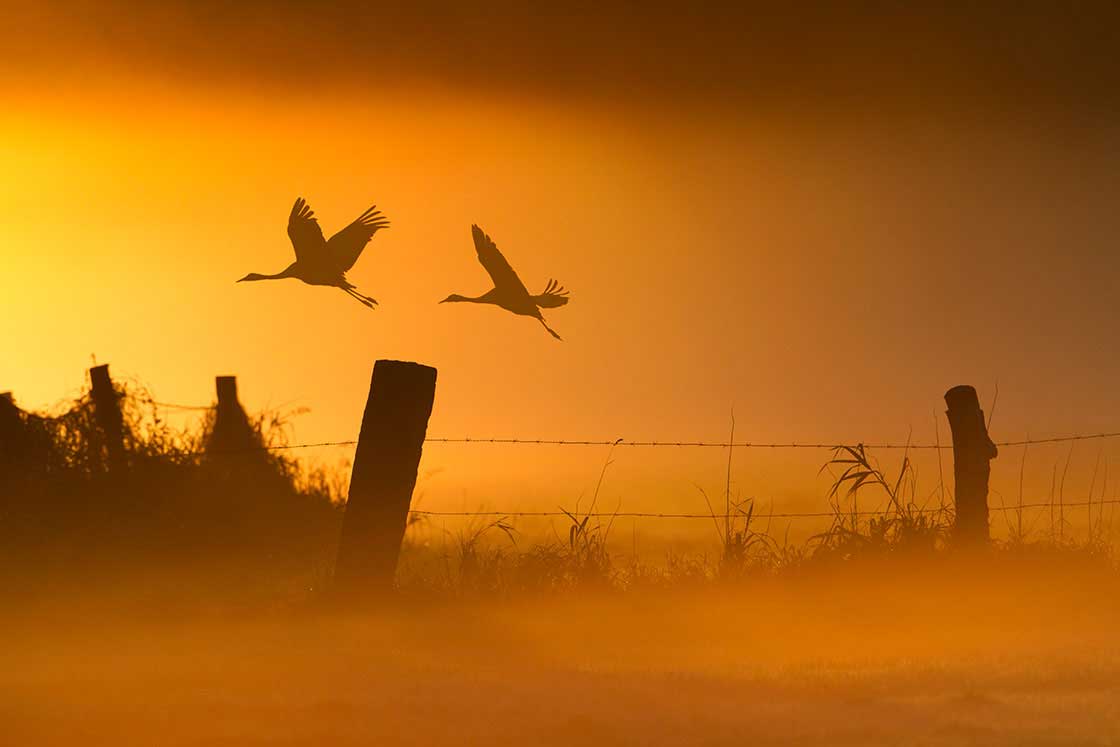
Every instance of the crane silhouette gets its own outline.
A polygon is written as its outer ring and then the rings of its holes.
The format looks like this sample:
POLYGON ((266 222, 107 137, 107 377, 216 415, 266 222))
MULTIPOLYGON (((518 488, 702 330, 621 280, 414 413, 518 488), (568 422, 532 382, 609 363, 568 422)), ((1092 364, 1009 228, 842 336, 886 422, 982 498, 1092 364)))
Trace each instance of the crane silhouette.
POLYGON ((269 275, 250 273, 236 282, 295 278, 312 285, 337 287, 372 310, 377 303, 374 298, 362 294, 347 280, 345 273, 352 268, 368 243, 377 231, 390 225, 388 220, 373 206, 327 241, 312 210, 301 196, 295 202, 289 216, 287 231, 296 255, 296 261, 280 273, 269 275))
POLYGON ((551 335, 558 340, 563 339, 548 326, 540 312, 540 308, 554 308, 562 306, 568 302, 568 292, 554 280, 550 280, 540 295, 531 295, 516 273, 491 239, 476 225, 472 225, 472 234, 479 261, 494 281, 494 288, 479 297, 466 297, 453 293, 440 303, 463 302, 493 304, 516 314, 532 317, 538 320, 551 335))

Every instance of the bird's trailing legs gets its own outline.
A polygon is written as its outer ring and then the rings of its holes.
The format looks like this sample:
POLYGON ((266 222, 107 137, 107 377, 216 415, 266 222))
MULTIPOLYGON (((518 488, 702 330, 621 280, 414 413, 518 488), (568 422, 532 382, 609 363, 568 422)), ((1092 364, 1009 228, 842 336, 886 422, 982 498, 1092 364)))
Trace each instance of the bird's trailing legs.
POLYGON ((542 317, 537 317, 546 330, 557 340, 562 341, 562 338, 552 329, 548 325, 542 317))
POLYGON ((362 294, 356 291, 354 287, 350 286, 351 287, 341 287, 345 292, 368 308, 373 309, 378 303, 374 298, 362 294))

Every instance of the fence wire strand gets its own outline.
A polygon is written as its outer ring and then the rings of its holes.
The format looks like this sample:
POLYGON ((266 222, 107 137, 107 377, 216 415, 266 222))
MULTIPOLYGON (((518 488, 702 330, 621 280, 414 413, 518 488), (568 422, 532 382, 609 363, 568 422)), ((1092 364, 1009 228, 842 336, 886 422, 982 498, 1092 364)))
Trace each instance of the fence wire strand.
MULTIPOLYGON (((923 444, 873 443, 856 442, 846 443, 771 442, 645 441, 622 439, 602 440, 532 439, 512 438, 426 437, 424 444, 468 444, 491 445, 558 446, 598 446, 652 448, 664 447, 673 448, 726 448, 835 450, 847 447, 862 447, 866 449, 925 450, 953 450, 953 445, 923 444)), ((182 453, 183 457, 229 455, 262 451, 283 451, 315 448, 357 446, 358 440, 339 440, 306 443, 265 445, 241 448, 209 451, 204 450, 182 453)), ((1120 431, 996 442, 996 447, 1011 447, 1116 438, 1120 436, 1120 431)))
MULTIPOLYGON (((545 446, 592 446, 698 448, 810 449, 833 450, 850 446, 861 446, 866 449, 952 450, 952 444, 920 444, 851 442, 845 443, 775 442, 681 441, 626 440, 621 438, 613 440, 545 439, 449 437, 427 437, 424 443, 439 444, 475 444, 545 446)), ((996 442, 996 447, 1011 447, 1116 438, 1120 436, 1120 431, 1105 432, 996 442)), ((240 450, 290 450, 321 447, 352 446, 357 444, 356 439, 297 444, 272 445, 240 450)))
MULTIPOLYGON (((572 513, 565 511, 433 511, 413 509, 408 512, 412 515, 434 517, 484 517, 505 518, 528 517, 566 517, 570 519, 573 515, 581 519, 585 517, 610 519, 619 518, 694 519, 712 520, 712 514, 616 511, 608 512, 572 513)), ((900 511, 896 509, 880 510, 801 512, 769 512, 755 514, 755 518, 763 520, 777 519, 826 518, 837 516, 882 516, 899 514, 930 514, 945 513, 950 510, 945 507, 930 508, 913 508, 900 511)), ((1007 512, 1055 506, 1059 503, 1041 502, 1007 506, 990 507, 989 512, 1007 512)), ((1090 501, 1064 502, 1064 508, 1070 508, 1120 504, 1120 498, 1090 501)), ((715 519, 725 519, 724 514, 714 514, 715 519)))
MULTIPOLYGON (((608 439, 567 439, 465 436, 461 437, 426 437, 424 443, 439 444, 477 444, 546 446, 609 446, 647 448, 726 448, 834 450, 848 446, 861 446, 867 449, 894 450, 953 450, 952 444, 931 443, 855 442, 836 443, 818 442, 684 441, 630 440, 624 438, 608 439)), ((1012 447, 1115 438, 1120 437, 1120 431, 1103 432, 997 442, 996 447, 1012 447)), ((292 450, 308 448, 352 446, 357 444, 357 440, 340 440, 311 443, 272 445, 236 451, 265 450, 292 450)), ((193 405, 153 402, 158 406, 181 410, 210 410, 213 406, 193 405)))
MULTIPOLYGON (((784 443, 681 441, 588 440, 448 437, 429 437, 424 443, 455 444, 493 444, 569 446, 693 447, 710 448, 819 449, 833 450, 844 447, 840 444, 788 442, 784 443)), ((425 517, 555 518, 562 517, 572 518, 567 511, 435 511, 411 509, 409 515, 425 517)), ((758 516, 767 519, 805 519, 834 517, 841 514, 845 516, 872 517, 896 514, 898 510, 863 510, 859 511, 771 512, 758 516)), ((648 518, 653 519, 712 520, 713 514, 618 511, 579 514, 580 517, 601 518, 648 518)), ((1120 431, 997 442, 998 447, 1009 447, 1059 443, 1120 437, 1120 431)), ((869 449, 921 449, 952 450, 952 445, 922 444, 864 443, 859 445, 869 449)), ((274 450, 357 445, 357 441, 350 440, 263 447, 274 450)), ((1050 507, 1057 504, 1044 502, 1007 506, 989 507, 990 514, 1050 507)), ((1070 508, 1120 504, 1120 499, 1104 499, 1095 501, 1065 502, 1063 507, 1070 508)), ((949 509, 940 506, 935 508, 910 508, 903 512, 913 514, 943 514, 949 509)))
MULTIPOLYGON (((522 445, 527 446, 589 446, 655 448, 719 448, 836 450, 848 447, 885 450, 953 450, 952 444, 926 443, 862 443, 715 441, 671 441, 612 439, 531 439, 507 437, 426 437, 424 444, 522 445)), ((947 507, 940 506, 935 508, 909 508, 904 511, 890 510, 787 512, 759 514, 759 518, 778 519, 827 518, 839 515, 863 517, 885 516, 899 513, 920 514, 946 513, 947 507)), ((264 445, 244 448, 181 453, 183 457, 219 456, 265 451, 284 451, 317 448, 357 446, 357 439, 305 443, 264 445)), ((429 517, 572 517, 570 513, 562 510, 552 511, 435 511, 412 509, 410 515, 429 517)), ((996 447, 1014 447, 1119 438, 1120 431, 1103 432, 995 442, 996 447)), ((580 517, 607 518, 703 519, 712 520, 713 514, 617 511, 583 513, 580 517)), ((1059 505, 1069 508, 1120 504, 1120 499, 1103 499, 1094 501, 1066 502, 1061 504, 1046 502, 989 507, 989 513, 1053 507, 1059 505)), ((209 410, 213 406, 195 406, 156 402, 158 406, 181 410, 209 410)))

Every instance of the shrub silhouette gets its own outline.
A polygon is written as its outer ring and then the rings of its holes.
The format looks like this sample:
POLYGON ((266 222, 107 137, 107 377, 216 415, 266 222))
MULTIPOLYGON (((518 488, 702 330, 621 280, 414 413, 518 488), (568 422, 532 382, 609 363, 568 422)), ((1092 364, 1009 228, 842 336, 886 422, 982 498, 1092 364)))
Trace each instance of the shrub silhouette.
POLYGON ((88 391, 53 415, 25 413, 7 403, 0 440, 0 583, 9 591, 35 592, 74 586, 105 590, 142 579, 169 593, 247 594, 256 590, 304 587, 325 573, 333 554, 341 521, 339 494, 325 474, 301 472, 295 461, 265 449, 283 439, 284 422, 277 414, 250 418, 243 413, 232 423, 210 411, 199 428, 178 431, 160 417, 158 406, 141 386, 116 385, 124 423, 125 465, 110 470, 106 445, 88 391))

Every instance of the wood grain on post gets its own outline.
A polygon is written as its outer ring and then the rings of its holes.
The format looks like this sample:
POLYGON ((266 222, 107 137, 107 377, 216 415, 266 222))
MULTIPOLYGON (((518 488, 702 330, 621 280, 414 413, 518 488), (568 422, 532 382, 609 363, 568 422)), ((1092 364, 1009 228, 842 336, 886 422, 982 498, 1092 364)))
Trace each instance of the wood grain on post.
POLYGON ((437 369, 410 362, 379 360, 375 364, 355 457, 335 572, 335 589, 341 594, 351 596, 365 592, 384 593, 392 587, 429 419, 433 407, 437 369))
POLYGON ((91 384, 91 396, 93 401, 95 418, 105 439, 110 469, 115 469, 123 466, 125 462, 123 417, 120 408, 120 402, 109 373, 109 366, 105 364, 89 369, 91 384))
POLYGON ((989 436, 976 391, 973 387, 962 384, 947 391, 945 397, 953 444, 956 512, 954 536, 963 545, 984 545, 990 540, 988 505, 987 501, 990 472, 990 460, 997 456, 998 450, 989 436))

